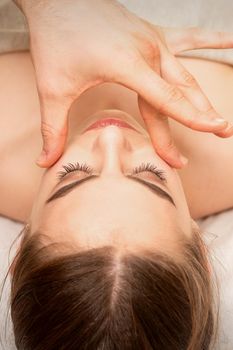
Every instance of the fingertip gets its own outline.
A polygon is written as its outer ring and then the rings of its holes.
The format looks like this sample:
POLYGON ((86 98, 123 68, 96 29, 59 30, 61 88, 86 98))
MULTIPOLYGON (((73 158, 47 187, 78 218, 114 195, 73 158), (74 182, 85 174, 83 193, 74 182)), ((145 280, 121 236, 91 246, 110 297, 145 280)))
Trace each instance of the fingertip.
POLYGON ((185 168, 185 167, 188 163, 189 162, 185 163, 181 162, 180 160, 175 160, 177 161, 170 162, 170 163, 169 165, 174 168, 177 169, 181 169, 185 168))
POLYGON ((43 165, 46 160, 47 156, 47 154, 45 150, 43 149, 36 161, 36 164, 40 166, 43 165))
POLYGON ((188 163, 189 162, 187 158, 178 153, 179 154, 168 154, 164 155, 159 154, 160 157, 171 167, 177 169, 181 169, 185 167, 188 163))
POLYGON ((221 131, 214 133, 215 135, 223 138, 227 138, 233 136, 233 125, 229 123, 228 124, 227 128, 221 131))
POLYGON ((36 165, 42 168, 47 168, 51 166, 52 164, 51 162, 46 159, 37 159, 36 161, 36 165))
POLYGON ((228 125, 228 121, 222 118, 218 118, 214 119, 211 119, 209 122, 210 126, 216 129, 217 131, 217 129, 221 130, 225 129, 228 125))
POLYGON ((37 165, 42 168, 48 168, 54 164, 57 160, 60 157, 55 153, 53 153, 49 154, 43 151, 36 161, 36 165, 37 165))
POLYGON ((181 169, 185 167, 188 163, 188 159, 182 155, 180 153, 178 156, 177 155, 175 159, 173 156, 174 161, 173 159, 173 164, 172 166, 177 169, 181 169))
POLYGON ((50 166, 46 160, 43 160, 39 159, 41 160, 36 160, 36 165, 42 168, 48 168, 50 166))
POLYGON ((225 131, 228 136, 232 136, 233 134, 233 125, 229 123, 229 124, 226 130, 225 131))

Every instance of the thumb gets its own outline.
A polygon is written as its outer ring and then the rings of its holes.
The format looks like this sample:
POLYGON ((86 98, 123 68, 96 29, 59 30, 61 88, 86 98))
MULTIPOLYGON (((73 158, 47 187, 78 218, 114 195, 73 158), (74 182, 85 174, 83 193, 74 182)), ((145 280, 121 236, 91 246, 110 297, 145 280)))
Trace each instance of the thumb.
POLYGON ((59 158, 62 154, 64 149, 67 137, 68 131, 68 114, 70 107, 71 102, 62 100, 62 101, 54 99, 55 100, 41 100, 41 114, 42 118, 41 123, 41 130, 43 141, 43 149, 39 157, 36 162, 38 166, 47 168, 53 165, 59 158))
POLYGON ((138 98, 138 105, 146 126, 151 139, 152 144, 157 154, 172 167, 177 168, 181 168, 186 165, 188 160, 180 153, 173 141, 172 135, 169 127, 168 118, 158 112, 140 96, 138 98))

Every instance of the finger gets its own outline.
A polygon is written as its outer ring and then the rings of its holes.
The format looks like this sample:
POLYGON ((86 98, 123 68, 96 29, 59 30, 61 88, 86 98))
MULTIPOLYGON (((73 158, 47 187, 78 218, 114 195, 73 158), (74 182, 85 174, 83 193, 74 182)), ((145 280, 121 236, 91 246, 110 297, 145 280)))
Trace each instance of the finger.
POLYGON ((208 114, 215 115, 216 113, 210 102, 201 89, 197 81, 191 73, 172 55, 166 53, 161 61, 161 74, 164 79, 169 83, 178 87, 191 103, 199 110, 203 112, 208 114))
POLYGON ((43 149, 41 154, 36 163, 41 167, 49 167, 55 163, 62 154, 64 149, 68 131, 68 114, 70 106, 70 102, 62 100, 63 101, 52 99, 41 100, 41 111, 42 117, 41 126, 41 130, 43 141, 43 149))
POLYGON ((169 126, 167 117, 159 115, 152 106, 147 103, 144 99, 139 96, 138 101, 139 108, 150 136, 153 146, 158 155, 172 167, 177 168, 182 168, 187 162, 187 158, 181 155, 181 154, 175 145, 171 134, 169 126))
MULTIPOLYGON (((170 83, 179 87, 179 88, 192 104, 201 111, 210 116, 214 115, 216 112, 207 97, 204 93, 196 80, 190 72, 184 68, 182 64, 172 55, 166 53, 166 58, 163 59, 161 65, 161 73, 163 77, 170 83)), ((227 134, 224 129, 219 135, 219 136, 223 135, 223 137, 227 137, 228 133, 227 134)), ((225 127, 229 126, 227 123, 225 127)))
POLYGON ((215 133, 215 135, 223 138, 227 138, 233 136, 233 126, 229 123, 227 128, 222 131, 218 132, 219 133, 215 133))
POLYGON ((162 28, 168 47, 172 53, 176 54, 188 50, 209 48, 216 49, 222 49, 233 48, 233 33, 224 32, 220 31, 211 31, 203 29, 196 27, 184 29, 178 28, 162 28))
POLYGON ((123 76, 122 74, 120 83, 135 91, 159 112, 159 114, 168 116, 188 127, 195 130, 209 132, 217 132, 223 130, 228 123, 215 112, 212 114, 202 112, 195 107, 186 97, 182 91, 175 86, 168 83, 157 74, 143 61, 141 61, 139 66, 139 62, 136 67, 132 65, 127 70, 123 76))

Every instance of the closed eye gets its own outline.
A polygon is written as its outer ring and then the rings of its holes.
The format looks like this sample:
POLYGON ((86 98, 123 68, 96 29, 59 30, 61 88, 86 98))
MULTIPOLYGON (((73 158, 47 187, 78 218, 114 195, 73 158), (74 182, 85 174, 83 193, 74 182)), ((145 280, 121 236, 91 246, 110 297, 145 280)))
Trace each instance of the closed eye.
POLYGON ((144 172, 149 172, 153 174, 161 180, 161 181, 166 182, 165 170, 158 169, 158 167, 150 163, 143 163, 139 166, 134 168, 132 174, 133 175, 140 174, 144 172))
MULTIPOLYGON (((90 175, 75 181, 62 187, 55 192, 52 196, 47 199, 46 204, 58 198, 65 196, 75 188, 80 185, 90 181, 99 177, 100 176, 96 175, 90 174, 90 175)), ((176 207, 175 203, 173 199, 168 193, 158 186, 139 177, 137 177, 133 174, 125 176, 132 180, 137 182, 146 187, 154 193, 159 196, 167 200, 176 207)), ((135 174, 139 174, 139 172, 134 172, 135 174)), ((75 171, 73 169, 72 172, 75 171)), ((161 178, 160 181, 162 181, 161 178)))
MULTIPOLYGON (((72 172, 82 172, 86 174, 91 175, 94 173, 94 169, 85 163, 81 164, 78 162, 74 163, 68 163, 67 165, 63 165, 63 170, 62 170, 57 173, 59 181, 60 180, 61 180, 68 174, 72 172)), ((135 175, 140 174, 146 172, 152 173, 153 174, 161 180, 161 181, 166 182, 167 180, 166 181, 165 171, 160 169, 156 166, 150 163, 143 163, 133 168, 132 172, 130 172, 131 175, 135 175)))

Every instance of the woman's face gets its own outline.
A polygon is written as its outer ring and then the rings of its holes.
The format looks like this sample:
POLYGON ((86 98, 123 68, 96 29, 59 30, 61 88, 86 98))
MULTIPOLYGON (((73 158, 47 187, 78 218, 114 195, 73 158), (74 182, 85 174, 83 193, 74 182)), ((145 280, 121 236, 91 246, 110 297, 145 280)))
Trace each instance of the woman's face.
POLYGON ((161 250, 174 252, 178 245, 178 240, 186 237, 190 237, 192 233, 192 222, 181 183, 177 172, 161 159, 154 150, 147 132, 135 119, 124 112, 116 110, 106 110, 97 113, 84 121, 78 128, 75 135, 69 142, 65 152, 55 165, 46 170, 42 178, 40 188, 36 197, 30 219, 31 232, 40 231, 47 234, 55 241, 70 241, 76 245, 78 249, 85 249, 108 245, 113 245, 123 248, 157 248, 161 250), (104 118, 114 118, 128 123, 137 130, 115 125, 109 125, 85 131, 91 124, 104 118))

